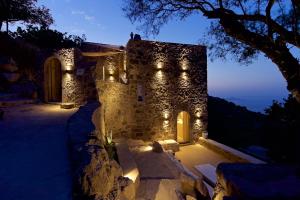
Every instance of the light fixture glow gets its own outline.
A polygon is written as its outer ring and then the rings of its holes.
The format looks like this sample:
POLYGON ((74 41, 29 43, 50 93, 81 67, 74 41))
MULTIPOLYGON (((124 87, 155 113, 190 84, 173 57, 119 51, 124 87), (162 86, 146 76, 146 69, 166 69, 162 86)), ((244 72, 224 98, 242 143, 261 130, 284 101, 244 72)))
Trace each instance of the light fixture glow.
POLYGON ((137 178, 139 173, 137 168, 134 169, 124 175, 124 177, 126 177, 133 181, 135 184, 135 182, 137 178))
POLYGON ((157 69, 162 69, 163 67, 163 63, 162 62, 158 62, 157 65, 157 69))

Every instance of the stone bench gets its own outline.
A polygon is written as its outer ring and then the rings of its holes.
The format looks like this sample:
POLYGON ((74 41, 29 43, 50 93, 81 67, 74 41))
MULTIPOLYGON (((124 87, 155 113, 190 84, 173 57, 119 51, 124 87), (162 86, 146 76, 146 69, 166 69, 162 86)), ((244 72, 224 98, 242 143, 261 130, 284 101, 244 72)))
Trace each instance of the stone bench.
POLYGON ((203 175, 205 181, 210 185, 214 187, 217 181, 216 168, 217 167, 215 167, 210 164, 200 164, 202 165, 197 165, 194 167, 197 171, 203 175))
POLYGON ((116 147, 119 163, 123 171, 123 176, 128 178, 132 180, 134 183, 137 190, 140 180, 140 176, 138 168, 133 156, 129 149, 129 147, 126 141, 126 140, 121 139, 115 141, 116 145, 116 147))
POLYGON ((173 150, 171 151, 175 152, 179 151, 179 143, 174 140, 170 139, 168 140, 161 140, 157 142, 165 149, 163 150, 173 150))

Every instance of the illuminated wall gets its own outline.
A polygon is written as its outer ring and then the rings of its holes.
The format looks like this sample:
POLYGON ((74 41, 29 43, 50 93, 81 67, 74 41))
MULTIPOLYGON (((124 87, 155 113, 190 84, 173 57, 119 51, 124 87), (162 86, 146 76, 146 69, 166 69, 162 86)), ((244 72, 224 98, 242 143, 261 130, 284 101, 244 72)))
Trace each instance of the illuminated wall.
POLYGON ((146 41, 138 41, 130 40, 127 46, 127 53, 128 71, 132 87, 139 87, 135 85, 138 85, 143 88, 144 94, 143 98, 138 100, 135 115, 138 128, 143 127, 142 133, 137 132, 136 136, 147 139, 164 139, 168 138, 172 139, 176 139, 177 125, 177 116, 181 111, 185 111, 189 113, 191 118, 190 121, 191 138, 196 139, 204 133, 207 129, 207 67, 206 48, 202 46, 146 41))

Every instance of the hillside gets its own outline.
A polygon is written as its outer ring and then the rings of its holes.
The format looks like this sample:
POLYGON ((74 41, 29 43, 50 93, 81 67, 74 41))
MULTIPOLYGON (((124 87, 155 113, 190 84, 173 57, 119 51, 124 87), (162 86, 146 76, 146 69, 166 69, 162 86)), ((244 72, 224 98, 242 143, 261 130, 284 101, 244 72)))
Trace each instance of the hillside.
POLYGON ((261 135, 261 128, 265 121, 265 115, 247 110, 246 107, 239 106, 233 103, 220 98, 216 97, 209 96, 208 101, 208 114, 209 112, 208 127, 209 137, 212 139, 235 148, 244 148, 248 146, 255 145, 261 145, 262 141, 261 135))

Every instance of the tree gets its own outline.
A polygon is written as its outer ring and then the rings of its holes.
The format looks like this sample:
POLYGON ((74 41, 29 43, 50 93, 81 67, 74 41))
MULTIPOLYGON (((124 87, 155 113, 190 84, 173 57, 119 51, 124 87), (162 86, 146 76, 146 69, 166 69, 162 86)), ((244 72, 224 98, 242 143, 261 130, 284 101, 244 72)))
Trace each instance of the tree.
POLYGON ((275 101, 274 100, 273 105, 266 109, 267 119, 262 132, 262 136, 264 137, 264 141, 265 145, 269 148, 271 156, 275 161, 281 162, 296 163, 294 162, 300 163, 300 159, 298 155, 300 144, 300 135, 299 137, 300 129, 300 104, 290 95, 282 104, 275 101))
POLYGON ((37 27, 30 25, 25 29, 18 27, 16 31, 9 34, 14 38, 22 39, 24 41, 31 44, 43 49, 57 50, 58 49, 65 48, 80 47, 82 43, 86 40, 85 35, 82 36, 82 37, 74 35, 68 35, 67 33, 63 33, 56 30, 53 30, 43 26, 41 27, 37 27))
POLYGON ((163 25, 173 18, 183 19, 195 13, 202 13, 207 19, 211 19, 211 24, 209 34, 214 38, 210 42, 209 48, 215 48, 214 55, 224 58, 230 51, 239 62, 247 62, 256 57, 258 53, 262 53, 275 63, 286 80, 288 85, 288 89, 300 103, 300 67, 299 60, 290 49, 300 50, 300 36, 299 32, 300 22, 300 0, 124 0, 124 5, 123 9, 129 19, 133 22, 139 22, 147 33, 157 34, 162 25, 163 25))
POLYGON ((23 22, 31 24, 38 24, 44 26, 48 26, 52 24, 53 23, 53 19, 47 8, 43 6, 37 6, 37 0, 0 0, 0 31, 4 22, 6 23, 7 31, 8 33, 8 24, 11 23, 20 21, 23 22))

